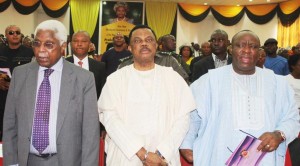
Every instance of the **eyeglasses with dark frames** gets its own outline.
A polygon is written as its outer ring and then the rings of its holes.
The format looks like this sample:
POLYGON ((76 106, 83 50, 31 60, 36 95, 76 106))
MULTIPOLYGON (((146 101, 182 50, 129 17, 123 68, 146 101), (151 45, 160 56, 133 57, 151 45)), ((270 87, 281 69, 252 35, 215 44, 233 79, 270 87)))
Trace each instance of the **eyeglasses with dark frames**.
POLYGON ((15 35, 13 34, 19 35, 22 33, 19 31, 9 31, 8 34, 11 35, 15 35))
POLYGON ((47 49, 53 49, 54 48, 56 44, 52 42, 48 41, 44 42, 38 41, 33 41, 32 44, 32 46, 38 48, 36 47, 41 47, 42 45, 47 49))

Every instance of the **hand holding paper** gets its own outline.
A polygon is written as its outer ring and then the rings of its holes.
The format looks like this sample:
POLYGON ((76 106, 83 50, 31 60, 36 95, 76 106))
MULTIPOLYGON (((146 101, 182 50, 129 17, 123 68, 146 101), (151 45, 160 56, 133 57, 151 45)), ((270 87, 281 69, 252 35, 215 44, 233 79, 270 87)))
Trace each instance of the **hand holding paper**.
POLYGON ((262 142, 261 143, 258 147, 257 150, 261 150, 265 152, 272 152, 272 151, 277 149, 279 145, 282 141, 282 139, 280 135, 281 134, 277 134, 279 133, 275 131, 276 132, 267 132, 261 135, 259 138, 262 142))
POLYGON ((229 166, 257 166, 262 159, 266 153, 267 152, 259 151, 257 149, 259 145, 260 145, 262 141, 256 138, 250 136, 246 136, 246 137, 235 150, 233 154, 230 157, 225 164, 229 166))

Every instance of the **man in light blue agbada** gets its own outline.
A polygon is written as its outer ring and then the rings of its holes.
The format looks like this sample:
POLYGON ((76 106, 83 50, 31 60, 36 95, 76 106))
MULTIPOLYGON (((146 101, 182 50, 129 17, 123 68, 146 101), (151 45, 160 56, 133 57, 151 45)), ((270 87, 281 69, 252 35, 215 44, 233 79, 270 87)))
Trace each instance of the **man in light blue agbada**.
POLYGON ((299 130, 299 115, 291 88, 283 77, 275 74, 270 69, 262 69, 254 66, 258 59, 258 53, 260 41, 257 35, 250 31, 245 30, 236 34, 232 39, 233 57, 233 63, 230 65, 211 70, 194 82, 191 86, 196 103, 197 109, 191 113, 190 128, 180 148, 183 155, 189 161, 193 161, 195 166, 210 165, 224 165, 227 160, 238 146, 241 141, 248 135, 254 136, 262 141, 257 149, 267 153, 259 165, 267 166, 284 165, 285 154, 288 144, 297 137, 299 130))

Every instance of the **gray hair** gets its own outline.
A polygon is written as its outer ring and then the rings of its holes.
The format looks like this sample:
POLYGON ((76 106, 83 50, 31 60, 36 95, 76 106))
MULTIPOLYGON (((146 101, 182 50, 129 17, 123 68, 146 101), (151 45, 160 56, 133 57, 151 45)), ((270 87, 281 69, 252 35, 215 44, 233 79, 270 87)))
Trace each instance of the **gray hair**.
POLYGON ((67 31, 64 25, 60 22, 56 20, 47 20, 45 21, 44 21, 37 26, 34 33, 34 36, 36 36, 37 32, 40 30, 49 30, 54 32, 55 36, 56 39, 59 40, 60 44, 61 45, 66 42, 67 42, 67 31))

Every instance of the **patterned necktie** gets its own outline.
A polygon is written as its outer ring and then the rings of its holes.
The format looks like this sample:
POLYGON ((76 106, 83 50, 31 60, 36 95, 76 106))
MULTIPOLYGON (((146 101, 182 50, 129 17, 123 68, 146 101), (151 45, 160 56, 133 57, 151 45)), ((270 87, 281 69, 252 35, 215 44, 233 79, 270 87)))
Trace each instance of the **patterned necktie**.
POLYGON ((46 69, 44 72, 44 78, 39 88, 38 93, 36 105, 35 115, 34 119, 33 136, 33 145, 37 151, 41 154, 47 147, 49 144, 49 121, 50 109, 51 89, 49 79, 49 77, 54 70, 52 69, 46 69))
POLYGON ((79 67, 82 67, 83 62, 81 61, 80 61, 77 63, 81 66, 79 67))

